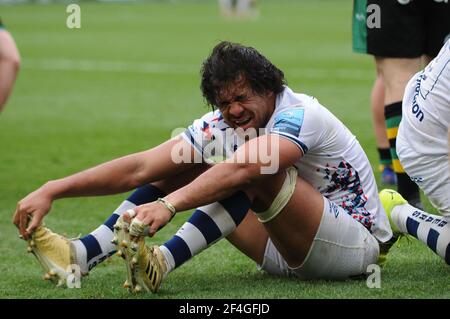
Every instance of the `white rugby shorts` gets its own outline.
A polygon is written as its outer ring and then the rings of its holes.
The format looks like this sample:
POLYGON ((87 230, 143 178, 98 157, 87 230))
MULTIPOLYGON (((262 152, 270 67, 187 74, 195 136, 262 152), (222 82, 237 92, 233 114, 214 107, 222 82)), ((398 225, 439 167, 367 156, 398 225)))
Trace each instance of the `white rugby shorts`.
POLYGON ((295 276, 302 280, 317 279, 323 279, 344 280, 353 277, 362 275, 367 273, 369 265, 377 263, 379 252, 379 245, 377 239, 360 223, 349 215, 344 209, 330 201, 324 197, 324 210, 318 230, 305 260, 299 267, 293 268, 288 265, 269 238, 266 245, 264 259, 262 265, 257 266, 272 275, 295 276))

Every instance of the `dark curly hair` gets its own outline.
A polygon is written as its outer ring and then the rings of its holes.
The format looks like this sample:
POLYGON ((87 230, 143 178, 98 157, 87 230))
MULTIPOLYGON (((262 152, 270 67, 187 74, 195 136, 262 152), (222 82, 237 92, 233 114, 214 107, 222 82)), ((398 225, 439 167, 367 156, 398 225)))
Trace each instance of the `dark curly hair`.
POLYGON ((240 44, 223 41, 216 45, 211 54, 203 63, 201 70, 201 90, 207 104, 214 109, 218 103, 217 99, 221 91, 228 85, 241 79, 245 80, 255 94, 263 94, 271 91, 276 95, 282 92, 286 83, 284 77, 284 73, 280 70, 254 48, 244 46, 240 44))

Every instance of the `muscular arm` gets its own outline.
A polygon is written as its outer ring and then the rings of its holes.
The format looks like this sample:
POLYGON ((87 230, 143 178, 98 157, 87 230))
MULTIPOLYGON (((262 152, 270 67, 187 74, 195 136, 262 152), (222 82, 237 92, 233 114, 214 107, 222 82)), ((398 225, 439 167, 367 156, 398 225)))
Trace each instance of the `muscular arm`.
POLYGON ((11 92, 19 69, 20 63, 20 56, 14 41, 12 37, 8 31, 0 29, 0 112, 2 111, 11 92))
POLYGON ((120 193, 128 191, 144 184, 160 180, 188 169, 194 165, 189 163, 179 164, 174 163, 171 159, 171 149, 178 143, 187 143, 181 138, 177 138, 168 141, 152 149, 122 157, 86 170, 64 178, 48 182, 43 186, 52 197, 54 199, 79 196, 85 196, 106 195, 120 193))
POLYGON ((250 154, 254 155, 259 149, 261 152, 261 145, 267 145, 267 149, 263 149, 263 154, 274 154, 271 158, 278 163, 279 170, 270 172, 273 174, 288 167, 293 165, 302 155, 301 149, 292 142, 277 135, 268 134, 249 141, 239 148, 231 159, 216 165, 201 175, 191 183, 167 196, 166 199, 175 206, 178 211, 182 211, 197 207, 217 201, 227 197, 248 185, 265 177, 261 170, 266 164, 262 163, 261 159, 258 155, 258 160, 255 162, 250 154))
POLYGON ((141 185, 168 177, 193 167, 194 163, 185 163, 175 164, 171 157, 172 148, 180 143, 184 146, 183 150, 189 150, 192 157, 194 150, 180 136, 149 150, 126 156, 100 165, 64 178, 48 182, 38 189, 27 196, 18 203, 13 220, 14 224, 18 227, 21 235, 26 238, 40 225, 43 218, 49 211, 54 200, 61 198, 80 196, 107 195, 128 191, 141 185), (34 217, 27 228, 29 214, 34 217))
MULTIPOLYGON (((302 152, 298 146, 289 140, 277 135, 270 134, 250 140, 239 148, 231 159, 213 166, 190 183, 165 197, 167 201, 175 207, 176 211, 183 211, 209 204, 221 200, 250 185, 264 180, 265 177, 274 174, 291 166, 302 157, 302 152), (255 157, 260 146, 265 146, 259 150, 263 154, 271 154, 270 158, 272 162, 268 164, 264 157, 255 157), (267 172, 268 167, 274 168, 267 172)), ((158 229, 171 220, 171 210, 158 203, 149 203, 134 208, 135 220, 148 226, 149 236, 153 236, 158 229)))

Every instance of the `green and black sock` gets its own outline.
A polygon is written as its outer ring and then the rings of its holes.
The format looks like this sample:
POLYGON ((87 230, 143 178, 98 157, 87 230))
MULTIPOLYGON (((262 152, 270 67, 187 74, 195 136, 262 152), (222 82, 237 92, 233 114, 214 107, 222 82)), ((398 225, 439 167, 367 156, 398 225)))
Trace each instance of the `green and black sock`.
POLYGON ((390 148, 377 148, 379 156, 380 166, 380 171, 386 166, 391 166, 392 168, 392 159, 391 155, 390 148))
POLYGON ((420 204, 420 195, 418 186, 409 178, 399 160, 396 150, 396 139, 398 132, 398 128, 401 120, 402 112, 402 102, 400 101, 385 106, 385 115, 387 131, 387 135, 390 145, 390 153, 391 155, 393 168, 397 176, 398 192, 413 205, 420 204))

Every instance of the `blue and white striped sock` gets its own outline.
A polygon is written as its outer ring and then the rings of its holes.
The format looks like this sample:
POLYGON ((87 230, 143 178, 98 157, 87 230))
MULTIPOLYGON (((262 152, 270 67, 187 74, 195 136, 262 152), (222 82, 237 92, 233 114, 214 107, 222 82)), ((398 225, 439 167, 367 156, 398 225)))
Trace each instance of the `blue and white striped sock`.
POLYGON ((396 206, 392 211, 391 216, 393 221, 401 232, 410 234, 424 243, 437 254, 443 258, 446 263, 450 265, 450 225, 443 216, 433 215, 422 211, 408 204, 396 206))
POLYGON ((145 185, 135 190, 128 199, 124 201, 102 225, 89 234, 77 240, 73 240, 72 243, 75 248, 77 262, 79 265, 82 273, 86 273, 116 252, 115 247, 111 242, 114 236, 113 227, 119 217, 126 211, 140 205, 150 202, 155 201, 157 198, 166 196, 163 192, 153 185, 145 185))
POLYGON ((216 203, 197 208, 190 218, 177 232, 171 239, 159 247, 164 255, 166 260, 167 268, 166 274, 182 264, 209 246, 233 232, 242 221, 250 208, 251 204, 249 199, 244 192, 238 192, 228 198, 216 203))

